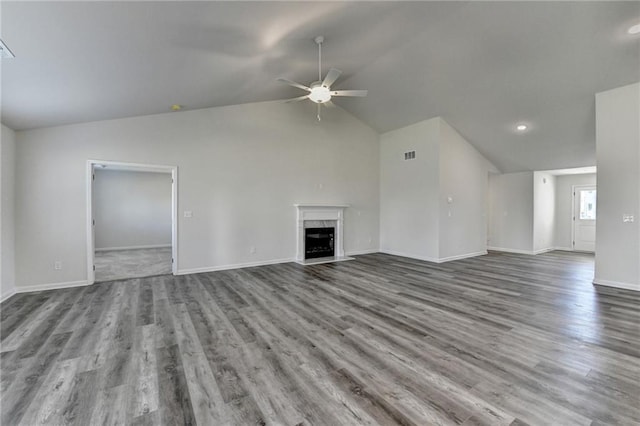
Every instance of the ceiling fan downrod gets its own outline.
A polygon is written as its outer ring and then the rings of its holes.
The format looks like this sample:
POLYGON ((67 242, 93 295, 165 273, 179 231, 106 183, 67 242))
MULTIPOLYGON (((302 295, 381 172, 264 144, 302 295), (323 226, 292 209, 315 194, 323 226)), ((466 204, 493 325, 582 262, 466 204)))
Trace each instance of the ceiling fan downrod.
POLYGON ((324 36, 318 36, 314 39, 318 46, 318 58, 319 56, 318 65, 318 81, 322 81, 321 65, 322 55, 322 44, 324 40, 324 36))

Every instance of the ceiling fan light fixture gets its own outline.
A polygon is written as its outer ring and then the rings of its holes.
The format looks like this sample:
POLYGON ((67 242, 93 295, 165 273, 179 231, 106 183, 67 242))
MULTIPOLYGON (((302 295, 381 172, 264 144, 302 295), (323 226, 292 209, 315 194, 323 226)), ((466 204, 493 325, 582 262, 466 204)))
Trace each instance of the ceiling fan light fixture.
POLYGON ((317 85, 312 85, 311 90, 308 96, 310 100, 316 103, 325 103, 331 99, 331 93, 329 89, 321 84, 322 83, 317 83, 317 85))
POLYGON ((277 80, 299 89, 305 90, 308 94, 294 98, 285 100, 286 103, 302 101, 308 99, 317 104, 318 113, 317 117, 320 122, 321 105, 328 107, 332 107, 335 105, 331 102, 332 96, 341 96, 362 97, 367 95, 367 90, 332 90, 331 87, 343 72, 335 68, 330 68, 323 80, 322 75, 322 44, 325 37, 319 36, 314 39, 318 47, 318 80, 313 82, 308 86, 283 78, 278 78, 277 80))

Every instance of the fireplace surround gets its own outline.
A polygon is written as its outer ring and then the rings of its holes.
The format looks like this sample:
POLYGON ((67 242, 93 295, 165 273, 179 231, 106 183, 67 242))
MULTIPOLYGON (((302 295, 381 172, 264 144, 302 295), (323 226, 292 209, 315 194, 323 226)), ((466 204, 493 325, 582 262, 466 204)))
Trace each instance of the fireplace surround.
MULTIPOLYGON (((306 265, 347 260, 352 260, 344 254, 343 238, 344 220, 344 212, 348 205, 303 204, 295 204, 297 211, 297 245, 296 262, 306 265), (327 240, 329 232, 324 228, 333 228, 333 253, 327 256, 324 254, 329 254, 328 250, 319 257, 308 257, 306 254, 306 229, 325 229, 320 238, 327 240)), ((314 235, 319 236, 317 231, 314 235)))

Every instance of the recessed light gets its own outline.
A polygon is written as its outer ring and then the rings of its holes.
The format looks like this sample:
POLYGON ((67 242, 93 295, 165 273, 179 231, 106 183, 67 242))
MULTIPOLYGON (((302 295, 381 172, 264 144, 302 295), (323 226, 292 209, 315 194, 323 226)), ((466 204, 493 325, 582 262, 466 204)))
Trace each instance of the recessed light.
POLYGON ((528 126, 524 124, 520 124, 516 126, 516 130, 522 132, 528 129, 528 126))
POLYGON ((640 34, 640 24, 637 24, 632 26, 627 30, 628 34, 633 35, 640 34))

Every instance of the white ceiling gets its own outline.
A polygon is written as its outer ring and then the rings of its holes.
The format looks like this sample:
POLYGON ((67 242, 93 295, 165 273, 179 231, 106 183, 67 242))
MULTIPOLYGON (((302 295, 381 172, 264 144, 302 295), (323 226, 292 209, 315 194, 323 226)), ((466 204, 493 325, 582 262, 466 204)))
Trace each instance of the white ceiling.
POLYGON ((191 109, 280 99, 302 95, 298 90, 276 82, 278 76, 310 84, 317 75, 317 50, 312 38, 324 34, 323 56, 324 72, 333 66, 345 72, 334 88, 369 89, 369 97, 353 99, 341 98, 335 102, 381 133, 440 115, 503 171, 542 170, 595 165, 595 93, 640 80, 640 36, 628 36, 626 28, 640 21, 640 2, 192 2, 17 2, 1 1, 1 36, 17 57, 2 61, 2 122, 15 130, 165 112, 175 103, 191 109), (521 135, 513 130, 517 122, 526 122, 530 129, 521 135))

